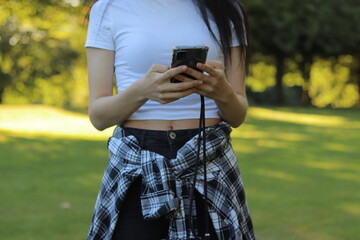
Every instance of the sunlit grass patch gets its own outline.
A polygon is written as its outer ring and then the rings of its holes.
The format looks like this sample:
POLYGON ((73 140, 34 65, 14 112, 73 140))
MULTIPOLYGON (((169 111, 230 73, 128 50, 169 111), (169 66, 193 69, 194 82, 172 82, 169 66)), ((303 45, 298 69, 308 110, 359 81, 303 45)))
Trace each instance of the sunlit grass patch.
POLYGON ((325 127, 332 127, 351 128, 355 128, 360 129, 360 121, 355 122, 349 121, 346 117, 340 116, 328 115, 324 115, 315 111, 312 113, 299 113, 295 111, 292 112, 288 111, 284 111, 273 109, 268 109, 253 107, 249 112, 249 116, 260 119, 269 120, 301 124, 306 125, 325 127))
POLYGON ((349 214, 354 215, 360 217, 360 202, 356 202, 358 203, 344 203, 341 207, 343 210, 349 214))
POLYGON ((110 128, 102 132, 97 131, 91 124, 87 115, 68 111, 58 108, 40 105, 20 106, 6 106, 0 106, 0 130, 7 131, 13 134, 31 137, 32 136, 62 137, 67 138, 94 139, 104 139, 112 135, 113 128, 110 128))

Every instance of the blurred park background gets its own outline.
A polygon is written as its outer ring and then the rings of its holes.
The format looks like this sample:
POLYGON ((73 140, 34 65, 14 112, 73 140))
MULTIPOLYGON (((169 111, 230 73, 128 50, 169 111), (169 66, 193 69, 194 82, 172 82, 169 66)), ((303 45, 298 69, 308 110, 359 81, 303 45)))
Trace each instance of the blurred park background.
MULTIPOLYGON (((247 91, 251 106, 246 122, 232 133, 233 143, 243 176, 258 240, 360 240, 360 20, 360 0, 242 0, 249 13, 251 27, 252 55, 247 82, 247 91)), ((84 239, 88 228, 97 192, 107 160, 106 140, 111 134, 112 128, 100 133, 94 130, 86 115, 88 97, 85 49, 86 20, 89 4, 79 0, 0 0, 0 239, 15 240, 84 239)))

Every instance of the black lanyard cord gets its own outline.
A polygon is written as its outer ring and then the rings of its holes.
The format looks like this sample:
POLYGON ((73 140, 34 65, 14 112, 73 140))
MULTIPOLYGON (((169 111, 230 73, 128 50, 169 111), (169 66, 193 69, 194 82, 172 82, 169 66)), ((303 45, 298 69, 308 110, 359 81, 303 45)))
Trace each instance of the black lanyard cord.
MULTIPOLYGON (((210 239, 208 211, 207 190, 207 186, 206 155, 206 143, 205 120, 205 105, 204 96, 201 95, 201 106, 200 113, 199 128, 197 152, 195 168, 194 172, 192 185, 190 193, 190 201, 189 206, 190 214, 189 212, 190 222, 190 226, 193 236, 197 239, 201 239, 196 233, 194 227, 192 215, 192 209, 194 198, 194 194, 199 164, 200 158, 201 141, 202 142, 203 152, 203 161, 204 183, 204 222, 205 220, 204 238, 202 239, 206 240, 210 239)), ((197 216, 197 221, 201 220, 197 216)))

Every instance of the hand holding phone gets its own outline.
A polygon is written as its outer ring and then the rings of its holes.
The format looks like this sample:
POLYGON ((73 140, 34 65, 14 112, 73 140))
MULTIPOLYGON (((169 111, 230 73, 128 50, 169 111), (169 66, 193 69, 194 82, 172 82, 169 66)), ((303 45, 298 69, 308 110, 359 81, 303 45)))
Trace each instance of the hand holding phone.
MULTIPOLYGON (((172 63, 171 66, 173 68, 181 65, 185 65, 197 71, 202 72, 202 71, 197 68, 196 65, 198 63, 205 63, 206 61, 208 50, 208 46, 202 45, 198 46, 178 46, 173 49, 172 63)), ((176 83, 181 82, 176 79, 172 77, 171 81, 172 83, 176 83)), ((181 74, 189 78, 193 79, 195 78, 191 76, 186 74, 181 74)))

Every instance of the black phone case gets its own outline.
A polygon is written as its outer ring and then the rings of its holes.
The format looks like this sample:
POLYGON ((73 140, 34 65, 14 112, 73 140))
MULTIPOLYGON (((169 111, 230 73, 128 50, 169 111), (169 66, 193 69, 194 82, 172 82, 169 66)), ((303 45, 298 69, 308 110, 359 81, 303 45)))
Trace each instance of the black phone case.
MULTIPOLYGON (((201 70, 196 67, 197 62, 203 63, 207 62, 206 61, 208 51, 208 47, 206 46, 178 46, 180 47, 175 47, 173 50, 172 62, 171 67, 173 68, 181 65, 185 65, 197 71, 202 72, 201 70), (179 52, 180 54, 184 53, 182 57, 180 59, 179 56, 179 52)), ((172 83, 176 83, 181 82, 172 77, 171 81, 172 83)), ((186 74, 181 74, 189 78, 194 79, 196 78, 186 74)))

